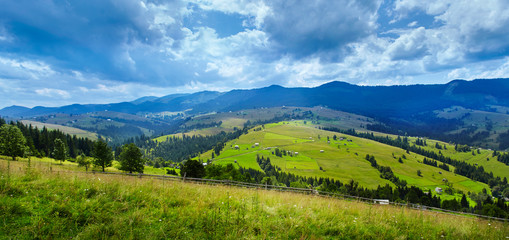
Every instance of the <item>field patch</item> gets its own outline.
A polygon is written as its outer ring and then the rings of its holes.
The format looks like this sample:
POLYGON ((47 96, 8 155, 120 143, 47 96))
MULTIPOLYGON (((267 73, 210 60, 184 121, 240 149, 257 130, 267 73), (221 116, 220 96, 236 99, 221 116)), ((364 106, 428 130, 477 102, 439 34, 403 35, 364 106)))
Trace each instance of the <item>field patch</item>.
POLYGON ((26 125, 31 125, 34 127, 36 127, 41 130, 45 127, 48 129, 53 130, 60 130, 61 132, 83 138, 87 138, 94 141, 98 139, 97 134, 95 133, 72 127, 65 126, 56 124, 44 123, 35 121, 27 120, 21 120, 22 123, 26 125))

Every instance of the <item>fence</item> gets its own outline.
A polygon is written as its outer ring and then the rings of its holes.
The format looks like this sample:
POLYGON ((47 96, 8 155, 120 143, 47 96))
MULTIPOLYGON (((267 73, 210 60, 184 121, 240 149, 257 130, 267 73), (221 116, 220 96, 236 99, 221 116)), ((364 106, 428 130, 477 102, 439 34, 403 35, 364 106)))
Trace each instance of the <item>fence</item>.
MULTIPOLYGON (((315 190, 316 189, 296 188, 281 186, 241 182, 229 180, 223 180, 207 179, 172 176, 145 174, 135 174, 112 172, 97 172, 93 171, 87 173, 98 174, 102 174, 123 175, 140 177, 148 177, 163 180, 170 180, 203 184, 216 185, 222 185, 239 187, 263 189, 268 190, 272 190, 284 192, 291 192, 309 194, 324 197, 330 197, 338 199, 353 200, 360 201, 372 204, 375 202, 375 199, 349 195, 315 190)), ((508 222, 509 219, 486 216, 473 213, 462 212, 438 208, 421 205, 418 204, 408 203, 388 202, 388 204, 398 206, 427 211, 430 211, 444 214, 457 215, 471 216, 485 219, 508 222)))

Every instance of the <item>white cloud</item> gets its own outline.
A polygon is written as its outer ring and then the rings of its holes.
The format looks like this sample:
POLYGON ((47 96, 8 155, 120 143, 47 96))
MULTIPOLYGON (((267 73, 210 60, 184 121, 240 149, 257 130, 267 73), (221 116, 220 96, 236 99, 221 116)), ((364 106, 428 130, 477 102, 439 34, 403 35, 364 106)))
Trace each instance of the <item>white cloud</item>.
POLYGON ((262 0, 189 0, 189 2, 196 4, 202 9, 210 11, 211 10, 224 12, 228 14, 235 13, 251 17, 249 20, 244 22, 244 26, 254 26, 257 28, 261 28, 264 22, 264 19, 269 15, 274 14, 271 8, 262 0))
POLYGON ((420 28, 410 30, 408 33, 403 34, 392 44, 388 47, 387 52, 392 60, 411 60, 415 59, 420 58, 428 54, 428 49, 426 45, 426 31, 424 27, 418 27, 420 28))
POLYGON ((414 27, 417 26, 418 22, 416 21, 414 21, 410 23, 406 26, 410 27, 414 27))
POLYGON ((413 10, 420 10, 429 15, 434 16, 436 22, 442 23, 442 26, 432 29, 427 29, 429 40, 436 42, 441 42, 441 47, 436 48, 434 54, 439 65, 457 58, 454 62, 461 63, 470 59, 479 60, 486 60, 492 58, 498 58, 502 50, 505 55, 509 53, 509 17, 509 2, 504 0, 482 1, 460 0, 432 1, 404 0, 395 1, 394 11, 404 15, 413 10), (442 52, 446 52, 444 56, 437 56, 442 52), (445 59, 441 64, 440 58, 445 59), (447 57, 447 55, 454 55, 454 57, 447 57))
POLYGON ((509 75, 509 57, 501 60, 496 60, 490 61, 486 64, 481 65, 476 63, 470 64, 464 67, 454 69, 449 72, 447 76, 450 79, 464 79, 469 80, 487 78, 507 78, 509 75))
POLYGON ((0 56, 0 71, 3 75, 7 75, 11 77, 16 77, 20 78, 29 77, 34 79, 38 79, 42 77, 47 77, 55 74, 55 71, 46 63, 42 61, 36 61, 24 60, 12 58, 8 58, 0 56))
POLYGON ((34 91, 39 95, 40 95, 52 98, 59 98, 68 99, 72 96, 68 92, 60 89, 56 89, 45 88, 41 89, 38 89, 34 91))

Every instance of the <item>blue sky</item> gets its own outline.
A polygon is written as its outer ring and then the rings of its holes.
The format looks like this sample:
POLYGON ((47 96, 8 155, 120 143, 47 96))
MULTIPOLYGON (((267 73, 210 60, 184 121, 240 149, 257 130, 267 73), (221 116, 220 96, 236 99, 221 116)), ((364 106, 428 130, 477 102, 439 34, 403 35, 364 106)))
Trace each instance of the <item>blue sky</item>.
POLYGON ((509 1, 444 0, 440 1, 400 0, 394 1, 364 0, 360 1, 340 0, 331 1, 225 0, 150 1, 142 0, 42 0, 38 1, 18 0, 0 0, 0 108, 12 105, 33 106, 57 106, 75 103, 103 103, 129 101, 144 96, 162 96, 167 94, 207 90, 226 91, 233 89, 256 88, 277 84, 288 87, 313 87, 332 81, 342 81, 362 85, 383 85, 445 83, 454 79, 497 78, 509 76, 509 1))

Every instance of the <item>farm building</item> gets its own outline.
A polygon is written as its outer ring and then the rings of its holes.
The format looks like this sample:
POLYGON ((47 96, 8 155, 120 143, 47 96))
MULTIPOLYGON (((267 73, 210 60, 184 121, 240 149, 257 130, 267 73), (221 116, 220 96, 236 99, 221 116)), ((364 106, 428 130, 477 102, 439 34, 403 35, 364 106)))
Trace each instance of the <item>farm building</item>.
POLYGON ((387 199, 373 199, 375 204, 387 205, 389 204, 389 200, 387 199))

